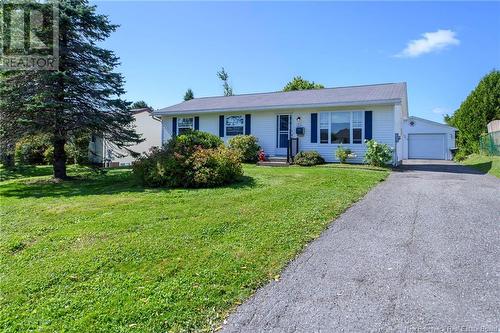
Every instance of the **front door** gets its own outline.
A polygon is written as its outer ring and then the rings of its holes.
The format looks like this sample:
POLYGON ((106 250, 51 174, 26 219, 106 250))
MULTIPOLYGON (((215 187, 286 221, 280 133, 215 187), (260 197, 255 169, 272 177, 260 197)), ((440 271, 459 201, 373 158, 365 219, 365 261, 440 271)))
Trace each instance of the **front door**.
POLYGON ((277 117, 277 144, 276 155, 280 155, 285 156, 287 155, 287 151, 288 143, 290 136, 291 116, 288 114, 278 114, 277 117))

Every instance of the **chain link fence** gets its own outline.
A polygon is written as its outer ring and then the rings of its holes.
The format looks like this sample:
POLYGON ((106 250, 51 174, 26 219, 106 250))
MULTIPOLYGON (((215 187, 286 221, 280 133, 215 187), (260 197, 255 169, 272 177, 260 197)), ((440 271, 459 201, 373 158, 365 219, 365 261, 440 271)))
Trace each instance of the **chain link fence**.
POLYGON ((480 137, 480 149, 481 153, 492 156, 500 156, 500 131, 498 131, 494 132, 488 133, 480 137))

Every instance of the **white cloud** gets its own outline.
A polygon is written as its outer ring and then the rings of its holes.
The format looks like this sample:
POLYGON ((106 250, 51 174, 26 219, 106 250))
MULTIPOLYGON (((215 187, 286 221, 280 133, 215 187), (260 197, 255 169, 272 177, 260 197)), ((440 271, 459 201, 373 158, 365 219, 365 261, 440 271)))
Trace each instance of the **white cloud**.
POLYGON ((407 44, 406 48, 396 55, 398 57, 417 57, 423 54, 429 53, 441 50, 449 46, 455 45, 459 45, 461 41, 456 38, 456 33, 451 30, 438 30, 434 32, 429 32, 423 33, 421 39, 412 40, 407 44))
POLYGON ((432 109, 432 112, 439 115, 449 114, 450 112, 450 110, 446 108, 438 107, 432 109))

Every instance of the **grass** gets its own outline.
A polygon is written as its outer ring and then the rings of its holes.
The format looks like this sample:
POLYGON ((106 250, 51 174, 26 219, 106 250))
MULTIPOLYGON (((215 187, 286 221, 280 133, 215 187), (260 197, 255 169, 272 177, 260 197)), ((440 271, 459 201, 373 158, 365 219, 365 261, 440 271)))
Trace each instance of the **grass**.
POLYGON ((113 170, 104 175, 94 175, 71 167, 75 180, 55 184, 49 180, 50 168, 38 167, 23 174, 4 174, 0 189, 0 332, 38 331, 43 332, 159 332, 208 331, 216 329, 230 310, 250 296, 258 287, 277 276, 282 268, 311 240, 318 236, 328 223, 388 175, 388 171, 358 168, 314 167, 272 168, 245 166, 245 177, 241 182, 228 187, 212 189, 144 189, 136 184, 129 170, 113 170))
POLYGON ((476 154, 471 154, 468 158, 461 162, 463 164, 474 168, 482 172, 490 174, 500 178, 500 156, 488 156, 476 154))

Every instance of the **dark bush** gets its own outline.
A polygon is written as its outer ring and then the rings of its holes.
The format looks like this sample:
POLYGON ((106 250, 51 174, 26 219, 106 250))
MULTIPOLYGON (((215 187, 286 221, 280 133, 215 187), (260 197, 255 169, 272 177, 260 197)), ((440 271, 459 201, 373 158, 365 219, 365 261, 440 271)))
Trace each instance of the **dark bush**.
POLYGON ((325 161, 321 155, 318 152, 314 151, 300 151, 294 158, 294 164, 300 165, 303 166, 311 166, 325 163, 325 161))
POLYGON ((143 184, 148 186, 189 187, 212 187, 230 183, 235 181, 243 174, 240 159, 239 153, 224 147, 220 138, 208 133, 196 131, 186 133, 171 139, 160 149, 156 148, 139 158, 133 165, 133 171, 143 184))
POLYGON ((258 142, 258 140, 255 136, 251 135, 237 135, 229 140, 228 144, 230 148, 235 150, 239 152, 241 156, 243 162, 256 162, 258 158, 258 154, 260 149, 258 142))

